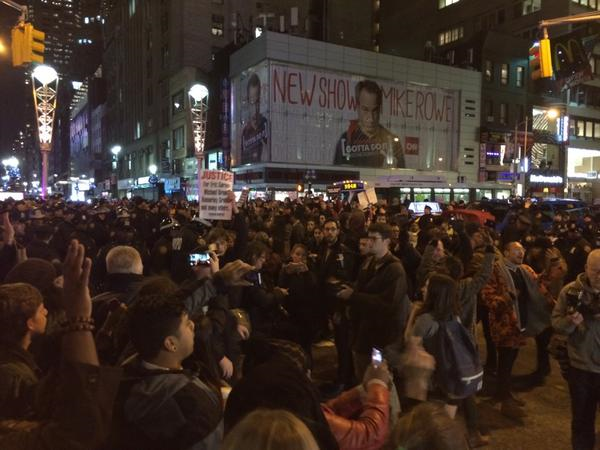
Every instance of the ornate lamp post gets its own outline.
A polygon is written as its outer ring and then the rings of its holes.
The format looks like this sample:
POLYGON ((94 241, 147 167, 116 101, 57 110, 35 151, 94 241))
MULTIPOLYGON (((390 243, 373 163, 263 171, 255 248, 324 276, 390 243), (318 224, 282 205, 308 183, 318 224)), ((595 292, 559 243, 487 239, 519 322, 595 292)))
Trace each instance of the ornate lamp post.
POLYGON ((58 82, 58 75, 55 69, 46 65, 39 65, 33 70, 32 77, 32 81, 34 102, 42 162, 42 198, 46 199, 47 189, 48 159, 48 155, 51 149, 53 126, 56 107, 56 103, 58 82))
POLYGON ((201 183, 204 155, 207 117, 208 103, 208 98, 209 92, 206 86, 198 83, 193 85, 188 92, 190 103, 191 120, 194 140, 194 147, 198 168, 197 178, 198 198, 200 200, 201 183))

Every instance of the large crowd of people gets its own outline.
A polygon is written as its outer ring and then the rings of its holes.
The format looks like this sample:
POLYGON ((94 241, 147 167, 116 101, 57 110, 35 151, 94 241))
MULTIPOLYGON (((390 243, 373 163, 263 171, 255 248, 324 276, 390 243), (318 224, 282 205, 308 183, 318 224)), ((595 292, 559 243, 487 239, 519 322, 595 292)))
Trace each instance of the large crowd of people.
POLYGON ((452 213, 458 205, 449 205, 447 214, 415 216, 398 198, 362 209, 358 203, 309 196, 281 201, 258 199, 237 203, 231 192, 232 220, 211 222, 198 218, 198 204, 170 200, 148 201, 140 198, 84 203, 66 202, 58 196, 43 200, 7 200, 1 204, 0 291, 0 449, 228 449, 345 449, 459 450, 486 446, 493 438, 478 419, 478 404, 485 395, 508 418, 520 423, 527 415, 523 400, 514 394, 514 382, 530 387, 542 385, 551 370, 550 357, 555 357, 569 386, 572 408, 572 447, 577 450, 595 448, 595 413, 600 400, 600 219, 591 212, 578 218, 557 211, 550 227, 542 225, 542 213, 535 201, 515 199, 501 223, 483 224, 452 213), (530 337, 536 344, 536 370, 516 380, 512 370, 520 349, 530 337), (335 380, 318 380, 313 377, 328 360, 321 356, 331 342, 335 347, 335 380), (482 349, 477 344, 478 326, 483 332, 482 349))

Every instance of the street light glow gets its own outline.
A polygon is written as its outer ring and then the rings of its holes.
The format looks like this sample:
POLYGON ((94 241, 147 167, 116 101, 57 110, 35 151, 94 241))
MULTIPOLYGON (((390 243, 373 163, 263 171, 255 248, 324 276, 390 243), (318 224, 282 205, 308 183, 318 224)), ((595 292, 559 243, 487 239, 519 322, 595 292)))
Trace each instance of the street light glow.
POLYGON ((33 77, 39 81, 42 85, 46 85, 51 83, 57 79, 58 75, 55 69, 47 65, 39 65, 34 69, 33 73, 33 77))
POLYGON ((549 109, 546 113, 547 117, 551 119, 556 119, 559 115, 559 111, 556 109, 549 109))
POLYGON ((122 148, 120 145, 114 145, 110 150, 113 155, 116 156, 121 152, 122 148))
POLYGON ((209 93, 208 88, 202 84, 197 83, 192 86, 189 91, 189 95, 197 102, 201 102, 204 98, 208 97, 209 93))
POLYGON ((17 158, 13 156, 14 157, 12 157, 2 160, 2 164, 5 166, 13 167, 17 167, 19 166, 19 162, 17 158))
POLYGON ((156 175, 158 169, 156 165, 155 164, 151 164, 148 168, 149 171, 151 175, 156 175))

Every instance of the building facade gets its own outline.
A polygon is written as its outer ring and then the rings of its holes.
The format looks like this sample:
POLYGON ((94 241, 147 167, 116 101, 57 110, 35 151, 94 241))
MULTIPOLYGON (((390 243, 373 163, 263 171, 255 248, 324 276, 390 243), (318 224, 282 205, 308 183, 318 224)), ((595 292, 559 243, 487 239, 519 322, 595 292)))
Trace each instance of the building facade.
POLYGON ((232 164, 236 177, 236 188, 248 187, 258 190, 293 191, 309 170, 314 176, 313 185, 318 191, 337 181, 358 179, 374 187, 388 188, 393 195, 423 200, 469 199, 469 189, 478 183, 481 76, 476 72, 326 43, 284 34, 267 32, 232 55, 230 68, 232 113, 231 118, 232 164))
POLYGON ((226 60, 231 51, 250 42, 263 32, 272 31, 318 39, 328 39, 371 50, 374 45, 374 27, 368 26, 357 33, 359 19, 373 24, 377 16, 376 3, 362 2, 353 10, 349 10, 343 1, 283 0, 276 2, 247 2, 243 0, 193 0, 151 1, 122 0, 114 2, 105 27, 104 67, 108 90, 106 110, 110 132, 104 152, 116 147, 122 149, 118 156, 118 192, 123 195, 135 188, 151 188, 145 182, 149 174, 148 167, 156 164, 169 194, 170 186, 185 187, 185 178, 196 178, 197 168, 190 125, 188 90, 196 81, 210 86, 210 104, 206 145, 207 152, 205 166, 224 168, 229 166, 228 130, 222 125, 229 113, 228 61, 218 65, 219 54, 226 60))
MULTIPOLYGON (((583 171, 594 166, 595 151, 599 149, 593 130, 597 115, 593 101, 597 81, 588 81, 580 89, 560 91, 543 81, 531 82, 528 64, 528 50, 540 36, 539 20, 571 15, 599 9, 600 5, 596 0, 494 0, 483 2, 472 0, 428 0, 407 4, 383 0, 381 6, 381 51, 394 54, 477 70, 482 76, 481 155, 480 181, 521 186, 533 195, 554 196, 570 195, 591 200, 594 191, 593 170, 583 171), (520 160, 519 174, 516 180, 514 160, 520 160), (583 173, 589 178, 580 178, 583 173)), ((550 39, 554 39, 574 31, 571 26, 561 25, 549 28, 550 39)), ((598 49, 589 48, 594 62, 598 49)))

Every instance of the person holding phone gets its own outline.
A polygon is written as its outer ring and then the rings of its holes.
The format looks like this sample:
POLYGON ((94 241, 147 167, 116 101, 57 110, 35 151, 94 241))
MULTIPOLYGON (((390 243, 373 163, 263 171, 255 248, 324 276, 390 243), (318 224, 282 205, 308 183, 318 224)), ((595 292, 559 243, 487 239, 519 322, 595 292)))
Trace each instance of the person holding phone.
POLYGON ((298 343, 308 355, 312 362, 312 343, 318 332, 318 322, 319 316, 315 313, 318 309, 317 278, 315 274, 308 269, 308 248, 302 244, 294 244, 290 254, 290 261, 281 268, 278 286, 288 289, 289 294, 284 300, 285 309, 290 313, 290 319, 298 333, 298 343))

